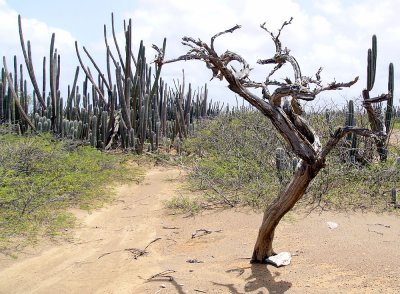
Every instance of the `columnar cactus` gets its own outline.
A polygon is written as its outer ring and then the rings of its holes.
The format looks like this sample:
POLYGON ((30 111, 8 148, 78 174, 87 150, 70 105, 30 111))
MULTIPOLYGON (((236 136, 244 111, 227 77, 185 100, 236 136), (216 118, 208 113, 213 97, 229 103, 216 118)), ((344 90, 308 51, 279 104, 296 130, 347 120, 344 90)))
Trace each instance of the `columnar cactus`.
POLYGON ((392 203, 396 205, 398 203, 397 196, 397 192, 396 188, 392 188, 391 191, 391 199, 392 203))
MULTIPOLYGON (((27 82, 24 78, 23 67, 14 57, 13 72, 6 74, 6 63, 4 58, 0 82, 0 122, 6 122, 11 125, 16 124, 21 133, 36 129, 43 131, 50 131, 56 136, 80 140, 89 141, 92 146, 100 148, 110 148, 114 146, 123 146, 139 153, 148 148, 149 141, 152 151, 157 150, 161 141, 166 137, 173 143, 178 136, 181 140, 192 132, 196 121, 210 115, 216 115, 220 110, 219 104, 207 102, 207 85, 199 91, 192 91, 192 85, 185 93, 185 78, 183 74, 183 82, 173 89, 169 88, 160 77, 161 63, 155 62, 153 67, 146 61, 145 46, 141 41, 136 59, 132 55, 131 21, 125 29, 125 58, 122 57, 123 52, 118 50, 118 62, 110 51, 105 30, 105 38, 107 50, 107 73, 103 74, 87 50, 83 48, 95 68, 92 72, 83 62, 76 43, 77 55, 80 65, 76 68, 72 86, 68 86, 68 91, 64 101, 59 89, 60 81, 60 56, 55 45, 55 34, 52 34, 50 45, 50 56, 42 58, 43 81, 41 89, 34 73, 30 42, 25 43, 22 32, 21 16, 18 20, 22 48, 26 66, 33 86, 33 100, 29 101, 27 93, 27 82), (84 70, 85 78, 80 92, 78 84, 79 70, 84 70)), ((164 57, 166 45, 165 38, 162 47, 152 46, 157 52, 157 62, 164 57)), ((112 15, 113 36, 114 34, 114 20, 112 15)), ((115 37, 115 46, 119 48, 115 37)))
POLYGON ((393 110, 393 103, 394 83, 394 68, 393 63, 389 63, 389 70, 388 77, 389 75, 388 86, 389 98, 387 104, 385 115, 385 123, 386 133, 388 134, 390 131, 392 126, 393 110))
POLYGON ((92 130, 91 135, 92 133, 91 140, 91 146, 96 147, 97 147, 97 116, 94 115, 92 118, 92 130))
POLYGON ((275 155, 276 163, 276 167, 278 172, 282 172, 283 171, 285 167, 284 156, 285 156, 284 151, 282 148, 277 148, 276 151, 275 155))
POLYGON ((389 64, 388 94, 383 94, 374 98, 370 98, 370 91, 373 89, 375 80, 376 72, 377 46, 377 39, 375 35, 372 36, 372 48, 368 49, 367 78, 367 87, 363 92, 364 104, 367 111, 369 122, 372 130, 376 133, 382 134, 382 138, 376 140, 377 150, 380 156, 380 161, 386 161, 388 154, 388 150, 387 146, 389 141, 389 136, 391 128, 393 116, 393 101, 394 79, 394 68, 392 63, 389 64), (384 120, 380 119, 376 112, 372 106, 373 103, 379 103, 386 100, 387 104, 384 120))
MULTIPOLYGON (((351 146, 349 153, 350 160, 355 163, 355 158, 357 151, 357 138, 356 134, 350 133, 349 133, 346 138, 346 142, 347 141, 349 146, 351 146)), ((354 105, 353 99, 348 102, 348 109, 346 115, 346 120, 345 125, 348 126, 355 126, 354 105)))

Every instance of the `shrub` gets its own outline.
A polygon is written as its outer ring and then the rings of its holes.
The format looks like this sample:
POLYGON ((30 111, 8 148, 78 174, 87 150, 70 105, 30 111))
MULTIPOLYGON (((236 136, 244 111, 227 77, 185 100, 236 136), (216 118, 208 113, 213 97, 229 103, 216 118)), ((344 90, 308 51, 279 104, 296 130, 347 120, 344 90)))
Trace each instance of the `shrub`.
POLYGON ((54 235, 64 226, 68 227, 72 225, 73 216, 64 211, 70 207, 78 207, 88 209, 101 205, 105 201, 111 200, 112 192, 110 188, 113 182, 129 177, 139 180, 141 172, 131 169, 127 174, 127 166, 121 165, 121 157, 103 153, 88 146, 83 146, 71 149, 70 142, 58 142, 49 136, 21 137, 10 135, 0 135, 0 248, 3 252, 18 240, 24 244, 35 239, 39 233, 54 235))
MULTIPOLYGON (((262 208, 273 199, 284 185, 289 181, 297 160, 292 153, 285 149, 281 149, 283 157, 282 162, 283 169, 277 170, 276 158, 277 148, 284 148, 285 144, 281 142, 270 123, 262 115, 257 112, 247 110, 223 114, 212 120, 203 121, 199 126, 194 136, 185 142, 184 148, 187 152, 197 154, 190 163, 192 167, 190 178, 193 187, 205 191, 206 200, 215 204, 222 204, 230 206, 243 205, 249 205, 255 208, 262 208)), ((390 158, 384 163, 378 163, 374 145, 372 140, 366 139, 358 142, 357 155, 366 160, 350 161, 349 156, 351 147, 345 139, 332 154, 328 157, 327 166, 313 182, 307 191, 301 203, 311 208, 318 207, 326 209, 368 209, 381 210, 389 208, 391 199, 390 192, 393 187, 398 187, 400 180, 400 166, 395 164, 395 158, 400 154, 397 146, 391 146, 390 158)), ((345 111, 337 110, 331 110, 328 119, 325 111, 321 112, 314 111, 307 114, 307 118, 322 136, 321 141, 326 142, 335 126, 343 125, 345 118, 345 111)), ((367 123, 362 113, 357 113, 357 120, 360 125, 367 123)))

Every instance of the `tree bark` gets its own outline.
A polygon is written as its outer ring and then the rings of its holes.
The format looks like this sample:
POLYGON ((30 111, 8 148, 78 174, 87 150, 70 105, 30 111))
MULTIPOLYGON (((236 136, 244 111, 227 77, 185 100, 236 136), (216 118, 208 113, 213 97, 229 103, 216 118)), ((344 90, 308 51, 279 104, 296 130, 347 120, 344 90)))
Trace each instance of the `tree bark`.
POLYGON ((344 135, 350 132, 359 134, 363 136, 374 136, 373 131, 352 127, 339 128, 323 148, 317 135, 305 119, 301 117, 303 111, 300 106, 299 100, 311 101, 321 92, 331 90, 339 90, 345 87, 349 87, 356 83, 358 78, 346 83, 338 83, 334 81, 324 86, 320 79, 321 67, 315 75, 315 78, 303 76, 300 70, 300 66, 287 48, 283 49, 279 39, 282 29, 291 23, 292 19, 285 21, 276 35, 271 32, 262 23, 261 28, 267 32, 275 43, 276 51, 273 58, 258 60, 258 64, 276 64, 263 82, 256 82, 249 79, 250 66, 241 56, 228 50, 221 55, 215 51, 214 42, 217 37, 227 33, 232 33, 241 27, 237 25, 213 36, 209 45, 200 40, 189 37, 183 37, 183 44, 191 48, 188 53, 175 59, 158 61, 163 64, 179 61, 196 60, 203 60, 213 73, 213 78, 225 79, 229 84, 228 88, 243 98, 267 117, 290 146, 295 155, 301 159, 299 166, 290 183, 282 190, 278 196, 265 210, 263 219, 253 253, 251 263, 262 263, 270 256, 275 255, 272 246, 275 229, 281 219, 296 203, 304 194, 307 188, 313 179, 324 166, 326 157, 344 135), (294 73, 294 84, 288 77, 282 82, 270 79, 275 72, 287 62, 291 63, 294 73), (242 67, 238 70, 228 66, 233 61, 238 62, 242 67), (262 96, 258 96, 249 90, 249 88, 262 89, 262 96), (277 87, 271 95, 269 87, 271 86, 277 87))
POLYGON ((275 255, 272 244, 274 236, 274 232, 276 227, 284 215, 293 208, 296 203, 304 194, 311 181, 316 175, 321 167, 315 165, 311 165, 302 160, 292 180, 272 203, 265 209, 262 223, 259 231, 257 240, 254 249, 251 261, 253 263, 265 263, 266 258, 275 255))

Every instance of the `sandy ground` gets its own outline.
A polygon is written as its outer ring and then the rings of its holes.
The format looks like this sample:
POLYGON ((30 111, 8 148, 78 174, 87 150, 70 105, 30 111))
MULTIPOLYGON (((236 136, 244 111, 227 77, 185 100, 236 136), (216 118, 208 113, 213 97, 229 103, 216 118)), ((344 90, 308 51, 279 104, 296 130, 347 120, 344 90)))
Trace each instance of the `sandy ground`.
POLYGON ((163 207, 163 201, 177 194, 184 177, 179 169, 157 167, 149 170, 143 183, 118 187, 118 202, 90 214, 77 212, 80 225, 74 231, 72 241, 55 244, 43 244, 22 254, 16 261, 0 255, 0 293, 286 293, 400 293, 400 217, 392 215, 358 214, 350 215, 329 213, 305 215, 291 212, 279 225, 276 233, 275 250, 294 253, 291 266, 277 268, 267 265, 249 265, 249 259, 262 215, 244 209, 205 212, 195 217, 188 217, 181 215, 170 215, 163 207), (212 232, 201 236, 200 231, 194 239, 192 233, 201 228, 212 232), (334 221, 340 226, 333 230, 328 228, 326 221, 334 221), (150 245, 145 254, 138 256, 149 242, 161 238, 150 245))

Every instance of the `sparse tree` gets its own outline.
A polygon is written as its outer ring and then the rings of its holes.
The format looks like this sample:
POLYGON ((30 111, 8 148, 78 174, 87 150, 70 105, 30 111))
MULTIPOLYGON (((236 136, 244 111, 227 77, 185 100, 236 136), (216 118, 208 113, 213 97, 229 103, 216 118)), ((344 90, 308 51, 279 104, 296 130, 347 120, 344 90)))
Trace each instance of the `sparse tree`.
POLYGON ((353 133, 358 135, 379 138, 386 136, 385 132, 374 132, 368 129, 351 126, 338 128, 323 146, 315 132, 303 116, 304 112, 299 101, 313 101, 319 93, 329 90, 338 90, 344 87, 349 87, 357 82, 358 77, 349 82, 341 83, 335 81, 324 85, 320 79, 321 67, 313 77, 304 76, 296 59, 290 54, 290 50, 282 45, 280 39, 281 33, 285 26, 291 24, 292 19, 285 21, 276 35, 266 28, 265 23, 260 26, 271 38, 275 45, 276 51, 271 58, 258 60, 257 63, 263 65, 274 65, 273 69, 267 75, 264 81, 258 82, 251 80, 250 76, 251 68, 245 59, 235 52, 227 51, 221 54, 217 54, 214 44, 215 40, 222 35, 236 31, 241 26, 237 25, 213 36, 208 44, 199 39, 188 37, 183 37, 183 44, 190 48, 187 54, 171 60, 155 60, 163 64, 180 61, 193 60, 199 60, 204 61, 213 74, 213 78, 226 79, 229 89, 237 94, 259 110, 268 118, 296 155, 300 160, 292 179, 281 191, 271 204, 266 207, 252 256, 251 262, 262 263, 269 257, 275 254, 273 248, 273 241, 275 229, 282 218, 304 194, 310 183, 324 167, 326 158, 331 151, 346 134, 353 133), (272 77, 285 64, 291 65, 294 74, 293 79, 285 78, 280 82, 272 77), (255 94, 248 89, 261 89, 261 95, 255 94), (241 68, 234 68, 231 63, 239 64, 241 68))

